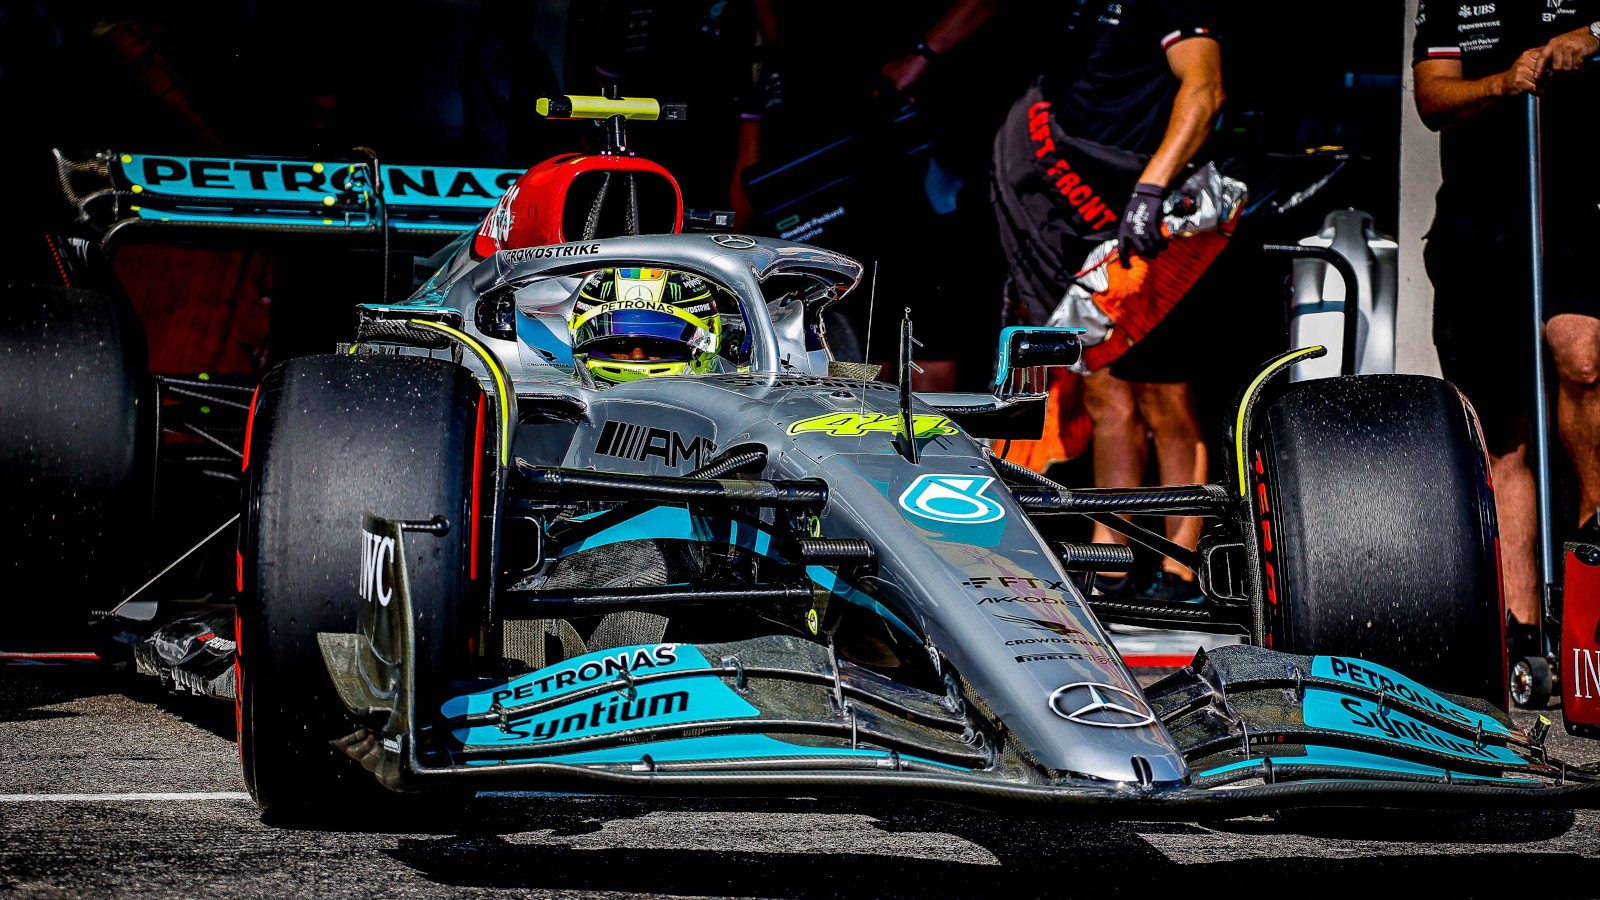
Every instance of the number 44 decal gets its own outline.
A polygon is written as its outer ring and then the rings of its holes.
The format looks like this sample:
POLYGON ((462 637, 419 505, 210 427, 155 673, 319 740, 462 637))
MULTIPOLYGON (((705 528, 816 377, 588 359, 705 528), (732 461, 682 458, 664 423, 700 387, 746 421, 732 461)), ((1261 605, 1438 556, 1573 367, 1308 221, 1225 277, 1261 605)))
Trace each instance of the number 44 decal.
MULTIPOLYGON (((901 432, 901 420, 897 414, 865 413, 830 413, 797 421, 788 427, 787 433, 791 435, 819 432, 837 436, 858 436, 879 432, 897 434, 901 432)), ((946 417, 934 415, 916 415, 912 422, 918 439, 959 433, 957 427, 946 417)))

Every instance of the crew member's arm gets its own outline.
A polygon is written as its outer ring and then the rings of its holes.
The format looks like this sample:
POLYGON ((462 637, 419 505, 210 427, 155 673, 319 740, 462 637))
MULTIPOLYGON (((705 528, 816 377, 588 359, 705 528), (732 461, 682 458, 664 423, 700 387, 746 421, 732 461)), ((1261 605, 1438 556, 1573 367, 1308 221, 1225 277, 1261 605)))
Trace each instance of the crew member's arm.
POLYGON ((1575 71, 1583 68, 1587 59, 1600 51, 1600 41, 1587 26, 1558 35, 1544 45, 1525 50, 1507 70, 1481 78, 1464 78, 1459 35, 1452 25, 1451 9, 1430 19, 1427 0, 1421 0, 1417 22, 1417 34, 1413 49, 1413 64, 1418 112, 1425 125, 1433 130, 1440 130, 1482 114, 1503 99, 1540 92, 1542 80, 1552 71, 1575 71))
POLYGON ((1168 65, 1180 82, 1166 131, 1160 144, 1139 178, 1140 183, 1168 187, 1204 144, 1224 100, 1220 43, 1204 36, 1176 41, 1166 49, 1168 65))
POLYGON ((1536 92, 1549 60, 1545 55, 1546 47, 1536 47, 1523 52, 1508 70, 1482 78, 1466 79, 1460 59, 1447 57, 1420 59, 1413 66, 1417 108, 1422 121, 1429 129, 1437 131, 1481 114, 1501 99, 1536 92))
POLYGON ((1220 43, 1210 37, 1192 37, 1171 43, 1165 51, 1169 66, 1180 84, 1162 141, 1143 171, 1125 208, 1118 228, 1118 253, 1122 266, 1128 267, 1132 256, 1153 257, 1166 243, 1161 233, 1162 201, 1167 188, 1205 143, 1224 100, 1220 43))
POLYGON ((955 0, 924 36, 923 46, 927 48, 928 54, 919 51, 911 53, 884 66, 882 72, 898 90, 903 91, 927 73, 932 57, 944 55, 966 40, 991 18, 1000 7, 1002 0, 955 0))

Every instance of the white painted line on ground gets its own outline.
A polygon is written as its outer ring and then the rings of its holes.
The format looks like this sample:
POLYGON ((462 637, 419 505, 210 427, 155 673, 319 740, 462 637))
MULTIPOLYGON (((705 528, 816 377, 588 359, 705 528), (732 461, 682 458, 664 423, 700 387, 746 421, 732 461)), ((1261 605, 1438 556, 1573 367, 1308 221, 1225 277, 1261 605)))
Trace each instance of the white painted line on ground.
POLYGON ((49 793, 27 794, 0 794, 0 803, 43 802, 117 802, 140 801, 194 801, 217 800, 250 800, 248 792, 158 792, 136 793, 49 793))

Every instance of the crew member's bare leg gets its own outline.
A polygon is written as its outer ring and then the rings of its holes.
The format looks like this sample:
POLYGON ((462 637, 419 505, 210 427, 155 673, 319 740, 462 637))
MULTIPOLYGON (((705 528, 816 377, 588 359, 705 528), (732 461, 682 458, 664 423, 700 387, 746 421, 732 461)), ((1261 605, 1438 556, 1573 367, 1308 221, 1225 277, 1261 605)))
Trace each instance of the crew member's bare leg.
MULTIPOLYGON (((1143 383, 1135 386, 1140 414, 1149 425, 1152 433, 1160 480, 1163 485, 1205 483, 1208 473, 1208 459, 1190 383, 1143 383)), ((1167 516, 1166 521, 1166 536, 1174 542, 1192 549, 1197 546, 1203 523, 1199 517, 1167 516)), ((1187 568, 1169 558, 1163 558, 1163 570, 1177 574, 1185 580, 1192 580, 1194 576, 1187 568)))
MULTIPOLYGON (((1520 438, 1518 444, 1503 454, 1490 453, 1491 470, 1499 528, 1502 589, 1507 609, 1521 624, 1536 624, 1539 619, 1539 599, 1537 567, 1537 518, 1535 480, 1529 467, 1526 440, 1520 438)), ((1518 434, 1526 434, 1526 428, 1519 426, 1518 434)))
MULTIPOLYGON (((1094 479, 1096 487, 1135 487, 1142 484, 1147 458, 1148 425, 1141 416, 1133 384, 1116 377, 1106 368, 1088 375, 1085 380, 1085 405, 1093 425, 1093 457, 1094 479)), ((1126 544, 1128 538, 1096 522, 1091 540, 1095 542, 1126 544)), ((1101 573, 1108 577, 1119 577, 1128 573, 1101 573)))
POLYGON ((1545 334, 1552 353, 1559 378, 1557 425, 1561 438, 1578 475, 1580 494, 1578 524, 1582 524, 1600 508, 1600 386, 1600 319, 1578 314, 1560 314, 1546 322, 1545 334))

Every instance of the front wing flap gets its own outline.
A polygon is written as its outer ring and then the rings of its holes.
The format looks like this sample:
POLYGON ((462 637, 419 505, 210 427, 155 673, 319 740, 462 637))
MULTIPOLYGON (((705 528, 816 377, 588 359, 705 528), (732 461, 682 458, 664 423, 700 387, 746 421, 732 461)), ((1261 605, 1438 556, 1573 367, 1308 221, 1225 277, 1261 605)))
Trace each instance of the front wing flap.
POLYGON ((336 744, 394 790, 419 790, 451 783, 465 786, 650 795, 867 795, 875 793, 1035 811, 1041 806, 1179 820, 1325 805, 1374 805, 1428 808, 1590 808, 1600 806, 1600 771, 1551 760, 1537 741, 1484 703, 1440 694, 1383 667, 1340 657, 1300 657, 1252 647, 1230 647, 1197 656, 1192 665, 1146 690, 1147 699, 1190 761, 1190 777, 1179 783, 1112 782, 1046 773, 950 672, 944 694, 920 690, 837 658, 826 643, 784 635, 731 643, 633 645, 597 650, 513 678, 454 685, 432 684, 417 669, 401 524, 368 515, 365 541, 395 548, 374 553, 373 577, 357 634, 323 634, 319 641, 333 681, 359 727, 336 744))

